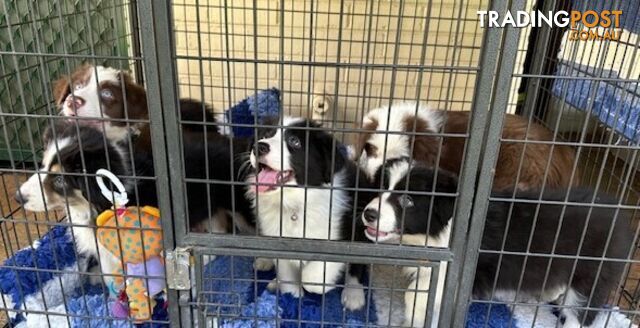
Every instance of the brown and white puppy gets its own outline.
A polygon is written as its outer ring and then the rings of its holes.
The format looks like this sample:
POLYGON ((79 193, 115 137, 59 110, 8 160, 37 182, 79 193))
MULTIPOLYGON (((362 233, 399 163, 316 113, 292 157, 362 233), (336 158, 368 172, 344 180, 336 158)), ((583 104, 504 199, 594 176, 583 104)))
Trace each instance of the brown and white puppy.
MULTIPOLYGON (((146 94, 144 87, 134 82, 132 77, 125 71, 108 67, 85 64, 76 69, 70 76, 63 76, 54 83, 54 99, 63 116, 76 117, 83 117, 76 121, 80 124, 92 126, 105 133, 106 138, 116 142, 125 141, 131 132, 135 135, 140 134, 145 123, 137 122, 127 124, 126 120, 148 120, 148 110, 146 94)), ((216 121, 211 107, 201 101, 185 98, 179 100, 180 119, 188 122, 182 124, 183 129, 198 132, 205 132, 204 124, 198 124, 198 122, 212 123, 216 121)), ((208 125, 206 133, 219 134, 219 127, 208 125)))
POLYGON ((92 125, 101 130, 104 123, 104 131, 108 139, 118 141, 125 139, 130 131, 130 128, 137 129, 139 124, 129 124, 128 128, 126 119, 136 120, 147 119, 148 115, 146 93, 143 87, 135 83, 129 73, 114 68, 84 64, 78 68, 69 76, 63 76, 54 83, 53 92, 55 102, 64 116, 89 118, 94 118, 95 120, 78 119, 78 123, 85 125, 92 125))
MULTIPOLYGON (((467 134, 471 113, 467 111, 454 111, 448 112, 436 110, 414 102, 405 102, 373 109, 363 119, 363 131, 359 136, 356 147, 356 154, 359 158, 359 165, 371 179, 385 160, 408 157, 432 167, 438 164, 440 168, 459 174, 464 154, 466 138, 460 137, 418 134, 424 133, 467 134)), ((571 147, 560 145, 552 146, 548 144, 512 142, 501 142, 498 160, 496 164, 493 190, 526 190, 541 189, 545 176, 545 171, 549 162, 545 186, 548 189, 568 187, 575 158, 575 153, 571 147)), ((506 115, 502 135, 503 139, 553 141, 553 133, 545 127, 534 123, 530 124, 525 118, 514 115, 506 115)), ((573 180, 574 185, 579 184, 579 174, 573 180)))

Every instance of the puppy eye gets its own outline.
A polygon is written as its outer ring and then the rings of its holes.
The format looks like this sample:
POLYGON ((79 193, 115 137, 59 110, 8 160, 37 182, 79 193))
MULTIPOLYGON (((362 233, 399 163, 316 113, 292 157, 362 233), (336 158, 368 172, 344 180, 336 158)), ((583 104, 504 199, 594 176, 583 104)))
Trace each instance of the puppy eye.
POLYGON ((74 85, 74 90, 79 90, 84 86, 80 83, 78 83, 74 85))
POLYGON ((107 99, 112 99, 113 97, 114 96, 112 91, 108 89, 102 89, 100 92, 101 97, 107 99))
POLYGON ((287 142, 292 148, 297 149, 301 148, 301 143, 300 139, 296 136, 293 135, 288 137, 287 142))
POLYGON ((405 208, 413 207, 414 205, 413 199, 408 195, 403 195, 399 198, 399 202, 402 207, 405 208))
POLYGON ((65 183, 64 176, 60 175, 58 176, 56 176, 53 182, 55 188, 58 189, 64 189, 65 185, 65 183))

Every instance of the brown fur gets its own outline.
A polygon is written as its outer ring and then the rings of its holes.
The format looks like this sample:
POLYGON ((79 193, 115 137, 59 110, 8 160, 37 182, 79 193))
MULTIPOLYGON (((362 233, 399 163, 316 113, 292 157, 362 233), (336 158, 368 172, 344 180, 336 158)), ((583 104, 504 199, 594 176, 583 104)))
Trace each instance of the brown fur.
POLYGON ((370 137, 376 130, 378 126, 378 121, 372 118, 372 121, 364 124, 361 130, 363 131, 358 134, 358 139, 356 145, 356 153, 358 156, 363 152, 361 151, 367 151, 369 156, 374 156, 378 149, 367 149, 365 150, 365 146, 367 141, 370 137), (372 151, 374 153, 368 153, 372 151))
MULTIPOLYGON (((500 146, 500 153, 496 164, 493 190, 511 190, 515 187, 520 190, 538 189, 542 187, 545 171, 551 155, 551 160, 548 166, 545 188, 555 189, 569 186, 571 174, 575 160, 575 152, 571 147, 560 145, 553 146, 545 144, 502 142, 500 146)), ((414 147, 412 156, 416 160, 432 166, 436 165, 438 152, 440 152, 439 167, 446 170, 459 174, 463 158, 466 140, 464 137, 442 137, 422 135, 415 135, 414 147)), ((551 141, 554 133, 539 124, 532 123, 527 131, 528 122, 525 118, 514 115, 506 115, 504 124, 502 138, 518 140, 532 140, 551 141)), ((443 132, 449 134, 467 134, 469 125, 470 112, 464 111, 453 111, 447 113, 443 132)), ((405 121, 405 131, 414 131, 414 123, 416 132, 426 132, 433 131, 426 122, 415 117, 407 117, 405 121)), ((372 133, 362 133, 357 145, 360 151, 372 133)), ((573 181, 573 185, 580 185, 580 175, 577 171, 573 181)), ((371 130, 371 127, 364 127, 365 130, 371 130)))
MULTIPOLYGON (((135 83, 130 75, 125 72, 120 72, 120 82, 124 84, 124 89, 119 83, 107 82, 101 82, 98 89, 110 89, 113 93, 115 98, 111 101, 102 101, 103 113, 106 117, 117 119, 122 119, 126 118, 133 119, 146 119, 148 116, 146 92, 142 86, 135 83), (126 97, 126 113, 125 110, 125 95, 126 97)), ((73 86, 79 83, 84 85, 91 76, 94 67, 89 64, 83 64, 74 71, 70 77, 65 75, 53 83, 53 94, 56 105, 60 107, 67 97, 71 92, 73 86)), ((125 126, 127 122, 119 121, 114 121, 110 124, 117 126, 125 126)))
POLYGON ((415 116, 412 116, 403 118, 404 124, 404 130, 409 132, 414 135, 411 139, 413 143, 413 158, 417 161, 436 164, 438 152, 440 148, 440 138, 436 136, 413 134, 414 132, 422 132, 433 131, 434 127, 429 127, 427 122, 415 116))
POLYGON ((84 64, 79 67, 72 73, 70 77, 66 75, 61 76, 60 78, 53 83, 53 94, 56 105, 60 106, 71 92, 71 86, 79 82, 84 84, 90 78, 91 74, 91 70, 93 67, 89 64, 84 64))

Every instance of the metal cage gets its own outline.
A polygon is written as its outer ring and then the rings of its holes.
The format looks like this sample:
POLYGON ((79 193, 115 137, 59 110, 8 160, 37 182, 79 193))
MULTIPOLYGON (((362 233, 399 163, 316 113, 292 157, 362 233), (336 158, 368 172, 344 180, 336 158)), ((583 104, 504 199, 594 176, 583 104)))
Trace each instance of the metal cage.
MULTIPOLYGON (((36 213, 26 210, 12 198, 29 176, 57 175, 84 178, 83 191, 97 175, 83 164, 77 172, 61 172, 41 167, 44 131, 63 121, 81 127, 84 119, 61 117, 51 91, 55 80, 83 63, 109 66, 131 71, 135 81, 145 87, 148 115, 144 119, 96 117, 98 130, 115 121, 127 127, 149 125, 153 174, 139 174, 133 134, 122 141, 131 175, 121 176, 136 197, 145 192, 137 187, 142 180, 155 185, 161 218, 165 259, 167 316, 149 322, 176 327, 219 327, 403 326, 404 316, 415 304, 404 304, 409 291, 407 273, 427 276, 428 288, 414 286, 413 295, 426 300, 425 327, 489 327, 492 307, 504 306, 513 313, 518 309, 533 308, 532 326, 537 324, 537 313, 555 307, 543 301, 482 300, 472 294, 478 259, 485 254, 535 256, 531 253, 481 248, 488 207, 499 202, 602 208, 595 198, 586 203, 520 199, 516 190, 508 198, 491 193, 499 151, 507 144, 569 146, 577 154, 567 174, 572 182, 580 172, 585 187, 612 195, 619 201, 606 207, 634 212, 639 208, 637 173, 638 137, 636 133, 640 75, 637 67, 639 2, 618 0, 607 4, 578 0, 534 1, 517 0, 413 1, 324 0, 320 1, 134 0, 97 0, 37 2, 21 0, 0 2, 0 90, 2 207, 0 265, 0 322, 10 326, 30 316, 45 326, 109 326, 136 322, 130 318, 113 318, 107 301, 101 302, 102 311, 90 312, 94 296, 110 294, 102 279, 118 275, 88 268, 96 263, 74 248, 72 264, 65 262, 62 248, 51 246, 52 265, 43 269, 37 261, 37 252, 52 227, 96 229, 94 222, 79 226, 68 219, 71 195, 65 193, 63 205, 36 213), (463 141, 457 191, 440 195, 433 189, 421 194, 456 199, 447 247, 355 241, 354 234, 344 240, 277 237, 242 232, 236 228, 236 208, 229 210, 233 228, 227 233, 215 233, 210 220, 201 231, 192 230, 188 186, 202 184, 208 195, 215 186, 230 185, 233 193, 256 183, 189 176, 185 156, 185 130, 228 132, 238 127, 251 130, 253 143, 259 139, 258 128, 286 128, 282 119, 276 125, 234 122, 226 110, 246 98, 273 87, 278 88, 278 114, 311 118, 321 123, 321 127, 301 126, 301 132, 325 131, 335 137, 335 144, 352 145, 363 132, 362 121, 368 110, 387 104, 416 100, 446 112, 469 111, 471 118, 463 133, 434 132, 426 135, 463 141), (252 268, 258 258, 297 263, 317 262, 324 277, 330 263, 357 263, 366 265, 365 308, 355 320, 348 311, 333 313, 341 297, 327 293, 306 298, 264 291, 273 278, 252 268), (623 10, 621 40, 570 41, 567 28, 480 28, 477 11, 560 10, 601 10, 608 7, 623 10), (516 140, 501 136, 507 114, 519 115, 530 125, 540 124, 552 132, 552 140, 516 140), (212 105, 215 122, 182 118, 182 98, 193 98, 212 105), (3 293, 2 277, 14 277, 18 305, 3 293), (469 321, 470 306, 485 305, 487 316, 469 321), (31 266, 11 262, 19 256, 30 260, 31 266), (22 291, 26 275, 35 291, 22 291), (305 316, 303 309, 313 306, 318 316, 305 316), (54 296, 41 291, 46 287, 56 291, 54 296), (96 283, 89 288, 84 279, 96 283)), ((636 257, 637 231, 627 259, 595 258, 598 262, 619 261, 625 268, 607 302, 616 310, 600 309, 606 314, 617 311, 637 325, 640 279, 636 257)), ((334 193, 350 190, 331 184, 320 186, 299 185, 305 192, 322 189, 330 193, 328 208, 336 206, 334 193)), ((344 281, 322 281, 321 288, 341 290, 349 284, 344 281)), ((549 259, 582 259, 577 255, 549 254, 549 259)), ((414 131, 386 132, 415 138, 421 133, 414 131)), ((354 188, 358 191, 388 192, 382 184, 370 190, 354 188)), ((514 160, 520 172, 527 164, 522 157, 514 160)), ((330 154, 333 176, 336 154, 330 154)), ((154 278, 145 270, 138 278, 154 278)), ((217 215, 208 203, 209 218, 217 215)), ((358 220, 360 213, 354 209, 352 221, 358 220)), ((207 156, 201 167, 211 166, 207 156)), ((231 163, 231 176, 239 175, 231 163)), ((198 140, 207 147, 208 138, 198 140)), ((251 113, 258 122, 258 110, 251 113)))

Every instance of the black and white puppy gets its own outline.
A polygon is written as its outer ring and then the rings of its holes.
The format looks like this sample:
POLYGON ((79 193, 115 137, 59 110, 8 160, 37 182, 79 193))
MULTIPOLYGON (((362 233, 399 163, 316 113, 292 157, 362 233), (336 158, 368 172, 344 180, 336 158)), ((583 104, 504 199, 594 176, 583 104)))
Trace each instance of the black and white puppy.
MULTIPOLYGON (((259 233, 266 236, 331 240, 351 240, 354 206, 355 193, 341 188, 354 188, 358 179, 361 187, 368 181, 364 176, 357 177, 357 168, 354 162, 350 161, 338 142, 329 133, 319 130, 320 125, 315 122, 299 118, 282 118, 281 127, 261 129, 250 156, 250 162, 254 172, 248 176, 247 196, 251 201, 256 212, 259 233)), ((278 259, 277 264, 277 280, 281 283, 277 287, 275 279, 269 286, 272 290, 279 287, 282 293, 290 293, 297 297, 303 295, 303 289, 309 292, 322 294, 335 288, 335 284, 344 274, 346 264, 334 262, 305 261, 278 259)), ((272 261, 257 259, 255 269, 268 269, 273 265, 272 261)), ((358 196, 358 203, 362 206, 368 202, 367 193, 362 192, 358 196)))
MULTIPOLYGON (((215 127, 209 127, 205 133, 203 125, 191 124, 183 124, 181 140, 183 152, 182 157, 183 170, 186 190, 185 209, 187 215, 188 227, 191 232, 225 233, 235 231, 242 233, 255 233, 255 221, 253 211, 249 201, 245 196, 243 161, 248 155, 251 140, 226 136, 219 133, 215 127)), ((155 173, 149 126, 144 126, 135 143, 134 156, 138 175, 154 177, 155 173)), ((142 182, 137 185, 141 205, 152 205, 157 206, 156 187, 155 183, 142 182)))
MULTIPOLYGON (((435 172, 422 167, 417 168, 409 158, 401 157, 386 162, 376 173, 376 187, 384 190, 369 202, 365 207, 358 223, 367 239, 373 242, 444 248, 449 246, 451 219, 454 210, 457 181, 454 175, 446 171, 438 170, 437 184, 433 185, 435 172), (434 192, 444 195, 432 197, 434 192)), ((410 282, 405 291, 404 326, 411 327, 425 327, 428 302, 432 271, 431 267, 407 267, 402 269, 410 282)), ((436 325, 442 295, 440 289, 434 299, 434 317, 432 321, 436 325)), ((440 267, 441 283, 446 271, 446 262, 442 262, 440 267)), ((363 280, 359 279, 351 285, 356 286, 363 280)))
MULTIPOLYGON (((570 205, 563 209, 563 205, 492 201, 488 209, 473 290, 474 297, 484 299, 494 297, 492 291, 520 291, 521 297, 534 298, 543 303, 554 302, 565 306, 560 310, 565 327, 590 326, 598 312, 574 309, 583 306, 601 308, 623 273, 624 265, 620 260, 627 259, 633 243, 633 230, 630 210, 617 210, 613 208, 570 205), (507 251, 501 257, 491 251, 507 251), (603 256, 614 261, 599 261, 603 256), (570 257, 553 258, 548 255, 566 256, 570 257), (584 232, 583 245, 579 247, 584 232)), ((362 217, 368 239, 396 243, 400 238, 404 243, 424 245, 425 239, 429 246, 447 246, 450 225, 456 199, 439 193, 455 193, 457 182, 453 175, 441 170, 436 171, 422 166, 412 166, 408 161, 387 164, 388 179, 385 183, 390 192, 383 192, 365 208, 362 217), (432 190, 439 194, 427 195, 418 193, 432 190)), ((416 304, 416 308, 406 307, 405 324, 423 327, 426 311, 427 292, 416 298, 416 292, 408 290, 405 295, 406 304, 416 304)), ((595 193, 587 189, 571 191, 568 199, 570 203, 591 203, 595 193)), ((430 276, 409 271, 413 279, 410 289, 427 290, 430 276)), ((542 200, 564 202, 566 191, 553 191, 543 194, 542 200)), ((539 192, 518 192, 515 198, 538 202, 539 192)), ((599 195, 595 199, 596 204, 617 204, 619 200, 605 195, 599 195)), ((495 198, 511 198, 511 193, 493 193, 495 198)))

